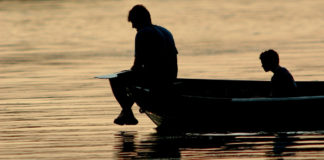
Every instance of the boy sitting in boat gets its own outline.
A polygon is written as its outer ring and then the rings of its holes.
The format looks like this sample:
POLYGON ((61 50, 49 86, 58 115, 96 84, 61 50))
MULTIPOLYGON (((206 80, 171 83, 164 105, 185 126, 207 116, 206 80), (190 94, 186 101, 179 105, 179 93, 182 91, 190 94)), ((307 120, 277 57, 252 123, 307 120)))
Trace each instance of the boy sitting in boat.
POLYGON ((152 24, 149 11, 142 5, 135 5, 129 12, 128 21, 132 23, 132 27, 137 30, 135 41, 135 60, 130 72, 126 72, 124 78, 123 76, 118 79, 111 81, 112 90, 117 100, 120 104, 122 108, 120 115, 113 122, 120 125, 128 124, 127 125, 137 124, 138 122, 134 116, 131 108, 134 103, 131 95, 127 95, 127 89, 131 88, 133 84, 139 84, 153 90, 157 90, 159 94, 161 90, 165 90, 177 77, 178 70, 177 61, 177 51, 173 37, 169 31, 163 27, 152 24))
POLYGON ((279 63, 279 56, 277 52, 271 49, 266 51, 265 51, 260 54, 260 58, 264 71, 266 72, 270 71, 274 73, 271 79, 271 85, 272 91, 271 96, 274 97, 285 97, 296 96, 297 85, 296 84, 293 77, 289 71, 285 68, 280 66, 279 63))

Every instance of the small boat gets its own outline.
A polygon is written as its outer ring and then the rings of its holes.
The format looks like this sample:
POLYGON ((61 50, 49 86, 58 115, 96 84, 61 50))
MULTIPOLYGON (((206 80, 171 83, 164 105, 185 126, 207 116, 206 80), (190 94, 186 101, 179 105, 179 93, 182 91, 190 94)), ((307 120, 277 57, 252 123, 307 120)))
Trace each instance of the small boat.
MULTIPOLYGON (((144 113, 157 125, 157 129, 162 130, 208 131, 224 132, 231 131, 295 131, 324 130, 324 119, 322 106, 324 107, 324 81, 297 81, 298 91, 298 96, 292 97, 269 97, 271 89, 269 81, 234 80, 195 79, 178 78, 170 88, 159 93, 140 85, 135 84, 128 89, 127 92, 144 113)), ((119 77, 128 72, 119 72, 119 73, 95 77, 98 78, 118 82, 119 77)), ((114 94, 117 100, 119 95, 114 94)))

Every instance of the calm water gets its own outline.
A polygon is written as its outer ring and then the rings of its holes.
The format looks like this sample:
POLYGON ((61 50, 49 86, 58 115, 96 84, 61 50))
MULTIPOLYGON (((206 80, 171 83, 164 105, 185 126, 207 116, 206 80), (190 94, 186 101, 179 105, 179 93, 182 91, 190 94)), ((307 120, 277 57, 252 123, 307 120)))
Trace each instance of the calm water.
POLYGON ((297 80, 324 80, 324 1, 320 0, 257 0, 155 0, 151 1, 121 0, 0 0, 0 151, 0 159, 8 160, 13 159, 77 160, 102 159, 160 159, 164 158, 189 159, 324 159, 324 131, 305 132, 269 133, 188 133, 182 136, 163 136, 156 133, 154 124, 144 115, 138 113, 138 107, 134 106, 135 113, 140 122, 137 126, 118 126, 113 124, 113 120, 118 114, 120 109, 111 92, 108 82, 104 80, 93 79, 94 76, 116 72, 130 67, 133 60, 134 38, 136 32, 127 21, 127 13, 134 4, 142 3, 151 11, 153 23, 165 26, 173 33, 179 52, 179 77, 192 78, 269 80, 272 73, 264 73, 258 59, 259 53, 269 48, 279 51, 281 58, 281 64, 289 69, 297 80))

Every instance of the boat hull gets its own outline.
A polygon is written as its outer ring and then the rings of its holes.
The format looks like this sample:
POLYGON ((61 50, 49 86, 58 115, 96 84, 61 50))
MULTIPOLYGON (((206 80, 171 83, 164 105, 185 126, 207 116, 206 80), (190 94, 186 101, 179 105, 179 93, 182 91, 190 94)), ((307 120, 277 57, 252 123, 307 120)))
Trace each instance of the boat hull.
MULTIPOLYGON (((322 107, 324 107, 324 96, 318 95, 311 96, 307 95, 295 97, 271 98, 272 97, 240 97, 232 98, 224 96, 218 97, 213 94, 197 96, 197 92, 190 93, 177 88, 171 92, 177 93, 165 96, 155 96, 144 90, 138 87, 131 91, 138 105, 157 126, 159 129, 168 130, 221 131, 287 131, 310 130, 320 130, 324 129, 324 124, 322 107)), ((263 88, 267 88, 267 84, 265 81, 263 88)))
MULTIPOLYGON (((167 109, 162 112, 157 111, 154 109, 147 109, 145 112, 160 129, 174 130, 217 131, 277 131, 320 130, 324 129, 322 107, 324 103, 323 97, 317 97, 322 99, 307 101, 305 100, 301 101, 295 100, 292 102, 282 101, 272 102, 267 101, 241 102, 229 101, 219 102, 214 104, 210 103, 194 102, 191 100, 186 102, 181 105, 173 105, 166 107, 167 106, 154 105, 156 106, 163 107, 167 109)), ((148 108, 142 102, 140 106, 142 108, 148 108)), ((151 103, 146 105, 151 106, 151 103)))
MULTIPOLYGON (((266 81, 224 80, 187 79, 178 79, 172 86, 166 89, 152 91, 150 88, 134 83, 130 86, 126 90, 128 96, 124 96, 117 90, 112 89, 114 94, 120 104, 127 101, 134 101, 140 108, 157 126, 158 130, 204 131, 278 131, 323 130, 324 126, 323 112, 324 102, 324 82, 319 81, 315 82, 296 82, 298 86, 298 96, 294 97, 284 97, 278 98, 270 97, 270 82, 266 81)), ((118 84, 119 80, 119 74, 96 77, 103 79, 109 79, 112 86, 118 84)))

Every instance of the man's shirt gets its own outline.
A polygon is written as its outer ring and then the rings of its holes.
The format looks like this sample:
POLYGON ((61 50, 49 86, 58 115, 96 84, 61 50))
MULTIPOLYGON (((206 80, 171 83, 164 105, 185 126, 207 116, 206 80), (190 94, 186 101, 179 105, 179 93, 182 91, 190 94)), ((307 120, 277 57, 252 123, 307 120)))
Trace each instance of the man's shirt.
POLYGON ((171 33, 166 29, 160 26, 153 25, 147 26, 140 30, 138 30, 135 40, 135 61, 132 70, 137 71, 141 71, 145 77, 153 81, 171 81, 176 79, 178 70, 177 63, 177 55, 178 51, 177 51, 173 37, 171 33))

